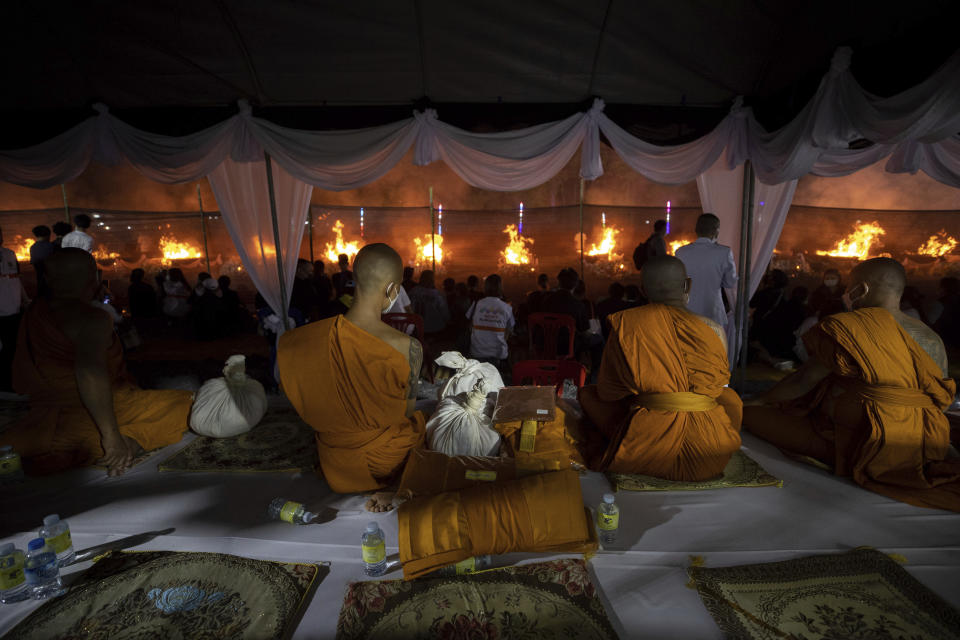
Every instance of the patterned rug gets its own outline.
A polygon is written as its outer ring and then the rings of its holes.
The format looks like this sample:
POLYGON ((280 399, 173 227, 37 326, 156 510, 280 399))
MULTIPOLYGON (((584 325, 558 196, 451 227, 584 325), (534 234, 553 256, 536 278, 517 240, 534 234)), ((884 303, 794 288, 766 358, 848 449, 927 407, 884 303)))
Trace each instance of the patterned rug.
POLYGON ((755 461, 739 449, 731 457, 721 477, 703 481, 675 481, 637 474, 608 473, 607 476, 615 491, 623 490, 630 491, 686 491, 716 489, 739 487, 760 487, 773 486, 782 487, 783 481, 768 473, 755 461))
POLYGON ((270 408, 259 425, 247 433, 228 438, 218 438, 199 437, 174 455, 159 464, 160 471, 231 472, 292 472, 309 471, 318 465, 314 430, 303 422, 292 408, 270 408))
POLYGON ((339 618, 336 637, 342 639, 463 638, 491 639, 498 638, 549 639, 617 639, 582 559, 565 559, 556 561, 492 570, 470 575, 442 578, 424 578, 412 581, 395 580, 356 582, 349 585, 339 618))
POLYGON ((296 626, 298 615, 314 584, 325 575, 326 568, 311 564, 289 564, 254 560, 222 554, 159 551, 155 552, 113 552, 94 564, 64 596, 46 602, 4 637, 10 639, 71 638, 114 640, 118 638, 193 638, 251 639, 288 637, 296 626))
POLYGON ((791 561, 713 569, 693 566, 689 571, 704 604, 726 636, 739 639, 850 640, 941 640, 956 639, 960 625, 960 614, 912 577, 892 559, 874 549, 858 549, 842 554, 814 556, 791 561))

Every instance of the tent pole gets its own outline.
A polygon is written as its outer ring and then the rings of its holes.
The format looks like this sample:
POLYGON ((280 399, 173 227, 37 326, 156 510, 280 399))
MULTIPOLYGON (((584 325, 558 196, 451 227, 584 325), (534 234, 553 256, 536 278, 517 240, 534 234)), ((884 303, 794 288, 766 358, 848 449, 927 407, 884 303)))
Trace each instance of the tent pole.
POLYGON ((201 227, 206 267, 207 272, 210 273, 210 260, 209 255, 206 222, 205 223, 206 216, 203 207, 200 185, 198 183, 197 188, 197 192, 200 215, 201 227))
POLYGON ((313 226, 312 206, 308 206, 308 221, 309 243, 309 252, 311 264, 315 261, 314 256, 313 226))
POLYGON ((281 300, 283 307, 280 315, 285 330, 290 330, 287 306, 289 303, 287 295, 283 265, 283 261, 280 243, 280 235, 276 208, 275 193, 272 172, 272 162, 270 154, 264 150, 272 225, 273 231, 276 262, 277 264, 277 272, 280 288, 281 300))
POLYGON ((431 251, 432 269, 436 274, 435 236, 434 235, 436 226, 435 219, 435 212, 433 204, 433 188, 429 187, 429 198, 431 217, 431 251))
POLYGON ((745 380, 749 345, 748 317, 753 224, 754 172, 751 161, 747 160, 744 165, 742 196, 742 203, 739 272, 737 291, 737 305, 735 313, 737 347, 736 366, 736 387, 742 391, 745 380))
POLYGON ((61 182, 61 189, 64 206, 65 216, 65 221, 70 224, 70 216, 67 195, 65 188, 65 184, 61 182))
POLYGON ((579 205, 579 230, 580 252, 580 277, 585 280, 584 263, 584 250, 583 246, 584 242, 583 216, 584 200, 584 180, 582 177, 580 180, 579 205))

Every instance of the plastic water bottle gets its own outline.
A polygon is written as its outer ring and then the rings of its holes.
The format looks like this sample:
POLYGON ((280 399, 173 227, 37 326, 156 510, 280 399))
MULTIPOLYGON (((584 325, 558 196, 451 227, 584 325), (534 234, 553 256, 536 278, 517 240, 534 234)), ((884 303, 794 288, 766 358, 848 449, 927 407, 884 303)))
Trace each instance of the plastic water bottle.
POLYGON ((66 566, 73 562, 76 554, 75 553, 69 526, 66 520, 61 520, 57 514, 52 514, 45 517, 43 521, 44 525, 40 530, 38 535, 45 540, 46 544, 56 553, 60 567, 66 566))
POLYGON ((305 510, 304 504, 292 501, 288 501, 279 497, 272 500, 268 508, 268 516, 273 520, 279 520, 290 523, 300 525, 309 524, 316 518, 316 514, 305 510))
POLYGON ((56 554, 45 542, 43 538, 35 538, 29 542, 25 565, 25 577, 33 599, 43 599, 60 595, 64 592, 56 554))
POLYGON ((22 551, 16 549, 13 543, 0 544, 0 603, 6 604, 23 601, 31 597, 24 570, 25 566, 25 557, 22 551))
POLYGON ((613 494, 608 493, 603 495, 603 502, 598 506, 597 523, 601 544, 610 544, 616 541, 619 527, 620 511, 618 507, 615 503, 615 498, 613 494))
POLYGON ((15 483, 24 480, 24 475, 20 455, 14 451, 12 446, 7 445, 0 447, 0 484, 15 483))
POLYGON ((380 576, 384 574, 386 570, 386 559, 384 534, 376 522, 370 522, 362 536, 362 556, 365 574, 369 576, 380 576))
POLYGON ((468 558, 453 565, 446 566, 438 570, 429 575, 439 577, 447 577, 459 575, 471 574, 483 571, 492 567, 492 555, 482 555, 468 558))

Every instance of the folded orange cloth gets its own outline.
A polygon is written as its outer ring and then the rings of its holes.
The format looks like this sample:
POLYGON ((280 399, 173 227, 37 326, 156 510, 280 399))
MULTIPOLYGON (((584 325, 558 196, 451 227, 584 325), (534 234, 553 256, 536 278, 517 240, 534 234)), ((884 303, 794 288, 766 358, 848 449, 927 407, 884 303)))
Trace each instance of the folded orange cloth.
POLYGON ((561 468, 559 462, 552 460, 529 459, 521 460, 503 457, 450 456, 442 453, 423 449, 416 449, 411 452, 401 478, 398 494, 401 498, 409 498, 458 490, 489 482, 500 482, 512 480, 528 475, 556 471, 561 468))
POLYGON ((585 466, 584 459, 577 445, 580 441, 580 420, 574 410, 562 400, 557 400, 556 415, 553 420, 537 423, 533 452, 521 451, 522 423, 518 421, 495 424, 494 427, 502 436, 501 454, 520 460, 535 460, 554 461, 567 469, 571 464, 585 466))
POLYGON ((528 476, 511 481, 486 483, 462 489, 414 499, 402 504, 398 511, 400 555, 405 579, 412 579, 453 563, 478 555, 514 552, 561 552, 584 553, 595 550, 597 545, 591 517, 584 507, 578 474, 570 469, 556 472, 528 476))

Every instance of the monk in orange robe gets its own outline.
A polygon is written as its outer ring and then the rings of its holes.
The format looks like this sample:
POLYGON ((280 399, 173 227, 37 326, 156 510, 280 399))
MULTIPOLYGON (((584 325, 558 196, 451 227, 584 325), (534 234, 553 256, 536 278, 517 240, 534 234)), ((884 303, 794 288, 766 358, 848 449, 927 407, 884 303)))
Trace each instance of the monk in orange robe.
POLYGON ((612 330, 604 352, 596 386, 583 387, 579 398, 585 414, 602 436, 602 452, 588 454, 590 467, 597 470, 649 475, 673 480, 700 481, 721 475, 733 452, 739 449, 742 403, 736 393, 725 386, 730 379, 724 330, 711 320, 688 311, 685 306, 691 284, 682 261, 666 255, 646 262, 642 272, 643 289, 651 304, 610 315, 612 330))
MULTIPOLYGON (((283 335, 279 344, 277 360, 283 390, 303 420, 315 429, 321 468, 331 488, 340 493, 371 491, 388 487, 399 474, 410 450, 424 442, 425 419, 422 413, 414 410, 422 358, 422 347, 418 341, 382 322, 381 315, 395 300, 402 282, 402 262, 400 256, 386 244, 366 245, 357 255, 354 263, 355 295, 352 306, 345 315, 310 324, 283 335)), ((367 508, 377 511, 390 509, 392 494, 375 494, 367 508)))
POLYGON ((125 372, 120 341, 113 329, 113 319, 91 301, 99 287, 95 259, 83 249, 69 248, 54 253, 46 263, 51 299, 37 299, 27 312, 21 325, 14 365, 14 386, 19 393, 29 396, 30 409, 25 418, 0 435, 0 445, 11 445, 22 456, 27 473, 50 473, 73 467, 98 463, 107 467, 110 476, 119 475, 129 468, 139 453, 178 442, 187 428, 193 395, 186 390, 153 391, 137 389, 128 379, 125 372))
POLYGON ((886 257, 863 261, 852 271, 847 303, 855 310, 830 316, 803 336, 811 359, 768 392, 749 401, 744 411, 744 428, 785 450, 817 459, 865 488, 914 505, 960 511, 960 460, 950 446, 948 421, 944 413, 956 393, 956 382, 947 379, 947 357, 942 341, 930 328, 900 311, 900 299, 907 279, 901 264, 886 257))

